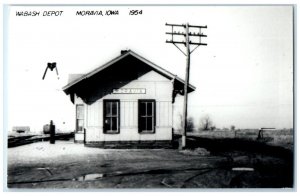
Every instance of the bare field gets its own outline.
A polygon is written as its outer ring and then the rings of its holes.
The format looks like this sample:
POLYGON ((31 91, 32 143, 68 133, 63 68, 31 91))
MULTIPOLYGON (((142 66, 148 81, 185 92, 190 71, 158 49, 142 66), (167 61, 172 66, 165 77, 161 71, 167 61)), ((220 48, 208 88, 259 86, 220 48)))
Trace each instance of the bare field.
POLYGON ((278 130, 264 130, 263 133, 263 138, 257 140, 259 131, 258 129, 246 129, 242 130, 233 130, 235 131, 227 130, 203 131, 197 131, 190 133, 187 135, 201 137, 201 138, 218 139, 239 139, 244 140, 257 141, 268 144, 268 145, 279 146, 292 150, 294 145, 293 144, 294 142, 293 131, 292 129, 278 130))

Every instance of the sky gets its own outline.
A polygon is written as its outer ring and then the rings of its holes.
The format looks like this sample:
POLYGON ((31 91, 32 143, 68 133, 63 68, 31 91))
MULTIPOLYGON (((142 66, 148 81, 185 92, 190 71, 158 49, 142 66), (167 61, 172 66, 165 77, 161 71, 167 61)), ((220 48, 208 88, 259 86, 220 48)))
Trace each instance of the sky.
MULTIPOLYGON (((69 74, 86 73, 91 70, 118 56, 123 49, 130 49, 149 60, 184 79, 186 61, 185 57, 174 45, 165 43, 169 37, 164 33, 171 30, 164 23, 200 25, 208 25, 204 32, 208 37, 202 40, 209 45, 199 47, 191 54, 190 83, 196 87, 196 91, 189 95, 188 115, 193 117, 197 127, 202 117, 209 115, 215 126, 221 128, 229 128, 232 124, 237 128, 259 128, 264 127, 285 128, 293 128, 293 6, 134 6, 8 6, 6 11, 6 51, 5 55, 7 72, 8 115, 9 127, 29 125, 35 130, 39 130, 52 119, 60 127, 74 127, 74 106, 62 90, 63 86, 67 84, 69 74), (45 80, 41 80, 48 62, 57 62, 59 79, 54 72, 48 72, 45 80), (76 16, 76 11, 102 11, 104 16, 76 16), (40 16, 16 16, 16 11, 40 11, 40 16), (63 11, 62 16, 41 16, 45 11, 63 11), (118 10, 119 15, 105 16, 106 10, 118 10), (141 15, 129 15, 130 10, 143 10, 141 15)), ((182 110, 182 103, 183 97, 176 98, 174 115, 178 117, 182 110)))

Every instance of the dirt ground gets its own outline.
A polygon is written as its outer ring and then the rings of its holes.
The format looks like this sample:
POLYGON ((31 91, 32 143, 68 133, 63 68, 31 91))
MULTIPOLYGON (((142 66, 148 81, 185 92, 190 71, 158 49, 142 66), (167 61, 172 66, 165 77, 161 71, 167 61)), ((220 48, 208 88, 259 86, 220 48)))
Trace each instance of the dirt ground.
POLYGON ((54 145, 47 142, 40 142, 12 148, 8 148, 8 179, 7 177, 8 188, 53 188, 57 189, 66 188, 91 188, 95 189, 102 188, 110 189, 121 188, 204 188, 285 188, 293 186, 293 172, 291 164, 286 158, 265 155, 261 154, 235 151, 218 153, 211 153, 202 148, 197 148, 193 150, 186 150, 180 151, 176 149, 108 149, 90 148, 86 147, 82 144, 75 144, 71 141, 57 141, 54 145))
POLYGON ((40 142, 12 148, 8 148, 8 179, 7 177, 8 188, 38 188, 42 189, 47 188, 55 189, 66 188, 90 188, 94 189, 103 188, 107 189, 124 188, 160 188, 164 189, 179 188, 286 188, 293 187, 293 166, 292 159, 286 157, 254 153, 254 152, 237 151, 223 152, 208 152, 201 148, 180 151, 176 149, 104 149, 84 147, 84 144, 74 144, 73 141, 58 141, 53 146, 47 142, 40 142))

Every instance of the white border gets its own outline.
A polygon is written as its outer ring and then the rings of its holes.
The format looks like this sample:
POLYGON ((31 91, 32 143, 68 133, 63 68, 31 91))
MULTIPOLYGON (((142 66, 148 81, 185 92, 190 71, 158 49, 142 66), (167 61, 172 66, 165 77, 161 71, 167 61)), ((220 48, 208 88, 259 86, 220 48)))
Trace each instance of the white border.
MULTIPOLYGON (((298 28, 298 18, 297 9, 299 2, 298 0, 285 0, 287 1, 279 0, 243 0, 228 0, 224 1, 220 0, 201 0, 203 1, 195 0, 154 0, 150 1, 142 0, 128 0, 124 1, 120 0, 85 0, 87 1, 81 0, 25 0, 3 0, 2 4, 1 15, 1 23, 2 29, 1 33, 2 37, 1 41, 2 43, 2 47, 1 58, 3 63, 3 40, 4 42, 3 33, 4 32, 3 25, 4 24, 3 17, 3 8, 5 4, 61 4, 59 5, 76 4, 138 4, 142 5, 153 4, 165 4, 176 4, 181 5, 185 4, 212 5, 216 4, 219 5, 248 5, 285 4, 295 4, 295 42, 294 40, 295 48, 295 77, 295 93, 294 97, 297 98, 298 86, 298 81, 297 77, 298 75, 297 60, 298 52, 297 48, 298 42, 297 36, 298 28)), ((224 193, 220 193, 225 196, 230 195, 241 195, 240 191, 247 195, 250 194, 259 194, 255 192, 245 193, 244 190, 232 190, 227 191, 225 190, 215 189, 215 191, 224 193)), ((295 113, 295 139, 297 139, 297 127, 298 117, 297 112, 299 107, 296 101, 294 105, 295 113)), ((296 179, 295 186, 294 192, 290 193, 282 192, 277 192, 267 193, 272 195, 291 194, 297 194, 298 180, 296 179)), ((2 93, 0 106, 2 110, 0 123, 3 127, 3 118, 5 115, 4 107, 3 98, 4 94, 2 93)), ((129 192, 123 193, 118 192, 116 193, 109 193, 109 195, 114 195, 118 194, 127 195, 140 195, 141 193, 134 190, 130 190, 136 192, 134 193, 129 192)), ((6 146, 0 144, 1 148, 1 159, 0 163, 2 168, 5 160, 3 154, 4 150, 6 146)), ((22 189, 22 195, 34 195, 41 194, 37 192, 33 193, 29 192, 34 190, 29 190, 24 193, 22 189)), ((182 194, 182 191, 177 192, 173 192, 172 190, 166 190, 169 192, 172 191, 171 195, 175 195, 182 194)), ((4 176, 0 179, 0 185, 3 191, 10 191, 4 189, 2 181, 4 176)), ((295 164, 296 172, 296 178, 299 176, 299 171, 295 164)), ((81 195, 84 193, 77 193, 73 192, 69 194, 76 195, 81 195)), ((3 129, 0 132, 0 138, 3 139, 3 129)), ((143 195, 152 195, 158 193, 143 193, 143 195)), ((1 66, 0 71, 3 77, 3 66, 1 66)), ((300 152, 297 150, 297 155, 295 158, 297 164, 297 158, 300 152)), ((52 190, 49 192, 45 192, 42 194, 51 194, 52 190)), ((1 80, 2 91, 3 92, 3 80, 1 80)), ((295 141, 295 148, 297 149, 297 145, 297 141, 295 141)), ((99 193, 96 192, 88 194, 93 194, 98 195, 99 193)), ((188 193, 191 194, 199 194, 198 192, 188 193)), ((202 193, 200 194, 215 194, 213 193, 202 193)), ((214 191, 210 189, 208 190, 202 190, 205 191, 214 191)), ((167 193, 161 192, 160 194, 169 194, 167 193)), ((7 192, 4 194, 12 194, 7 192)), ((4 171, 2 172, 5 174, 7 173, 4 171)), ((118 191, 124 191, 123 189, 118 191)), ((182 190, 185 191, 190 191, 188 190, 182 190)), ((262 194, 267 194, 265 193, 259 193, 262 194)), ((252 189, 251 191, 256 191, 252 189)), ((276 189, 272 191, 277 191, 276 189)), ((284 189, 281 191, 285 191, 284 189)))

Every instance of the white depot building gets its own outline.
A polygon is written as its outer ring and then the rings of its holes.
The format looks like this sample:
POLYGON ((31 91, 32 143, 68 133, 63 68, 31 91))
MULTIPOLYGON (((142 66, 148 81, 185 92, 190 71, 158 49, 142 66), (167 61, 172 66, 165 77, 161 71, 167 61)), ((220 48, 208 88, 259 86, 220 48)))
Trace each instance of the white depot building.
MULTIPOLYGON (((173 105, 176 95, 184 93, 184 81, 173 74, 169 72, 130 50, 123 50, 120 55, 107 63, 86 74, 78 76, 63 88, 64 92, 69 95, 76 108, 76 121, 75 142, 83 142, 86 146, 111 147, 170 147, 173 139, 173 105)), ((196 88, 189 84, 188 92, 193 92, 196 88)))

